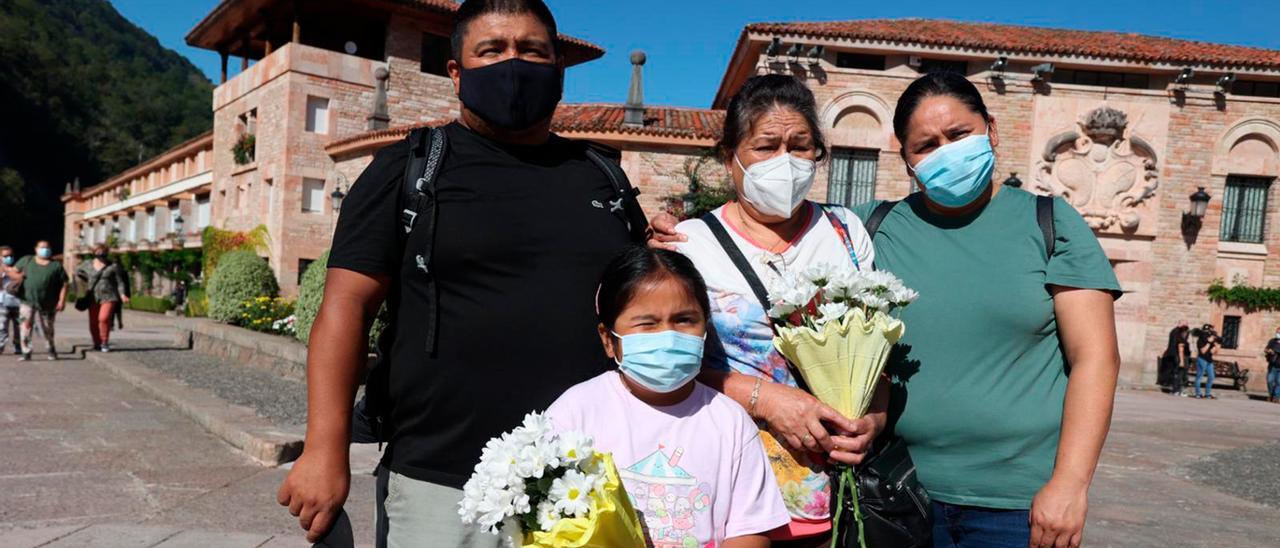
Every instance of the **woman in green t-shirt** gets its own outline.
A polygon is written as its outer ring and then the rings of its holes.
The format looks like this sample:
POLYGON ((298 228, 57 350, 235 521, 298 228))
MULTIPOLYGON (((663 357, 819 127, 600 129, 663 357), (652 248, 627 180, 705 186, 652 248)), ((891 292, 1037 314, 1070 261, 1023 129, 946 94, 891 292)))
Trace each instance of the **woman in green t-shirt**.
MULTIPOLYGON (((1015 188, 1004 188, 993 178, 998 135, 996 119, 989 114, 978 90, 964 76, 940 71, 918 78, 899 98, 893 122, 905 164, 919 191, 891 206, 874 236, 877 268, 892 271, 920 293, 920 299, 902 314, 908 328, 889 370, 895 381, 890 412, 890 427, 907 442, 921 481, 934 500, 934 546, 1079 546, 1085 520, 1088 490, 1110 422, 1119 361, 1112 303, 1120 288, 1104 252, 1083 218, 1060 197, 1051 201, 1052 242, 1038 221, 1037 196, 1015 188)), ((869 220, 878 203, 855 207, 860 218, 869 220)))

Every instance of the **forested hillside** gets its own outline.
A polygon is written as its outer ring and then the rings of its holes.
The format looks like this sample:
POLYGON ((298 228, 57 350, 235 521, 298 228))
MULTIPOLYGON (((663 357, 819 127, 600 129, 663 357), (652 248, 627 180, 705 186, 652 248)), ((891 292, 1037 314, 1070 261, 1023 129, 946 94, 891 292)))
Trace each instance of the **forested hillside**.
POLYGON ((105 0, 0 0, 0 244, 9 243, 26 254, 36 239, 53 239, 55 249, 61 249, 62 206, 58 198, 66 183, 77 177, 87 187, 212 127, 210 81, 184 57, 161 46, 154 37, 126 20, 105 0))

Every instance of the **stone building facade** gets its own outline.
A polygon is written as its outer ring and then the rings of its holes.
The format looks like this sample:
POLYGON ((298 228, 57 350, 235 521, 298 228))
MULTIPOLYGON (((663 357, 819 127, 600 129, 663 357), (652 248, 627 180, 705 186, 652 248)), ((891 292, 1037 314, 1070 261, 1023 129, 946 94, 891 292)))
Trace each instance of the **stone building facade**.
MULTIPOLYGON (((1135 35, 913 19, 748 25, 742 32, 710 108, 643 106, 637 78, 629 104, 564 104, 556 111, 552 129, 567 137, 596 140, 616 148, 650 215, 665 207, 663 198, 687 192, 691 169, 704 181, 725 181, 724 166, 707 156, 718 135, 728 100, 751 74, 790 73, 804 80, 817 96, 819 117, 834 155, 821 166, 811 199, 851 205, 871 198, 898 199, 912 189, 891 125, 895 101, 910 82, 931 69, 963 72, 983 93, 1002 138, 997 153, 997 179, 1038 193, 1064 195, 1093 226, 1125 289, 1116 311, 1125 381, 1151 382, 1169 330, 1178 320, 1217 325, 1233 344, 1219 355, 1253 370, 1253 386, 1262 383, 1261 348, 1280 319, 1280 312, 1240 310, 1210 302, 1205 291, 1214 280, 1270 287, 1280 285, 1280 232, 1274 226, 1280 200, 1270 198, 1280 170, 1280 52, 1135 35), (1189 217, 1190 195, 1202 187, 1211 197, 1204 218, 1189 217)), ((205 153, 209 182, 192 193, 208 195, 213 226, 241 230, 265 223, 273 239, 269 258, 286 294, 294 294, 299 271, 327 247, 335 217, 329 196, 348 191, 377 149, 404 137, 412 127, 448 122, 458 111, 451 83, 442 74, 449 17, 456 5, 446 0, 367 0, 358 11, 337 0, 309 3, 305 12, 282 0, 225 0, 187 36, 190 44, 257 61, 214 91, 215 126, 205 153), (254 161, 238 165, 230 149, 246 132, 256 135, 254 161)), ((69 243, 82 227, 101 223, 111 192, 137 168, 108 182, 67 196, 69 243)), ((604 55, 598 47, 561 35, 571 66, 604 55)))

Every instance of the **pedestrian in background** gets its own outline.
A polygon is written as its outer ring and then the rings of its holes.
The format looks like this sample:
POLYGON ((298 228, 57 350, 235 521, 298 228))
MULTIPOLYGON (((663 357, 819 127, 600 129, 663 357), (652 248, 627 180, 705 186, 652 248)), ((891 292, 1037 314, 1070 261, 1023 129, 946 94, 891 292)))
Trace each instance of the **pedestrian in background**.
POLYGON ((30 361, 32 352, 32 332, 37 320, 47 344, 49 361, 57 359, 55 340, 55 322, 56 314, 64 309, 69 279, 61 263, 52 259, 52 249, 48 241, 42 240, 36 243, 35 255, 22 258, 15 266, 22 280, 22 293, 19 298, 21 302, 19 310, 22 361, 30 361))
POLYGON ((1168 388, 1169 394, 1182 397, 1185 383, 1187 367, 1191 357, 1189 338, 1190 330, 1186 321, 1182 319, 1170 332, 1167 348, 1161 359, 1160 384, 1168 388))
MULTIPOLYGON (((82 297, 87 305, 90 332, 95 350, 109 352, 109 341, 113 318, 122 304, 126 304, 130 301, 128 280, 119 264, 110 261, 108 247, 104 244, 99 244, 93 248, 93 260, 82 264, 77 270, 76 276, 86 289, 86 295, 82 297)), ((81 309, 81 302, 77 302, 77 309, 81 309)))
POLYGON ((1220 339, 1211 324, 1204 324, 1197 334, 1197 368, 1194 393, 1196 398, 1217 399, 1211 393, 1212 386, 1215 379, 1215 368, 1213 358, 1213 352, 1220 343, 1220 339), (1201 378, 1207 378, 1202 396, 1201 389, 1201 378))
POLYGON ((1268 364, 1267 375, 1267 393, 1268 401, 1275 403, 1280 403, 1280 327, 1277 327, 1274 337, 1268 343, 1264 351, 1264 355, 1268 364))
POLYGON ((11 339, 15 354, 21 354, 19 320, 19 313, 20 302, 17 295, 20 275, 14 267, 15 259, 11 246, 0 246, 0 354, 2 354, 9 340, 11 339))

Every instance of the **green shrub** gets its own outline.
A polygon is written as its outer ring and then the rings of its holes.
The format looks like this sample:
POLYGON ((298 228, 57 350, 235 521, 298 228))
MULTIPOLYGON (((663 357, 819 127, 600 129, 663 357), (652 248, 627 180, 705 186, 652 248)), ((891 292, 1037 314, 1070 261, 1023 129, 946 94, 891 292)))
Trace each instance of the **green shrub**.
POLYGON ((134 295, 125 307, 132 310, 148 312, 163 313, 173 309, 173 303, 170 299, 155 297, 147 295, 134 295))
POLYGON ((311 263, 303 274, 296 306, 296 338, 306 345, 309 341, 310 331, 318 313, 322 299, 325 284, 329 251, 326 250, 321 256, 311 263))
MULTIPOLYGON (((329 251, 325 251, 316 261, 309 265, 303 276, 295 311, 296 318, 294 326, 296 330, 296 336, 299 341, 305 344, 309 343, 310 333, 318 313, 322 301, 327 271, 327 262, 329 258, 329 251)), ((387 308, 384 303, 380 308, 371 327, 368 342, 370 349, 375 345, 378 337, 389 321, 387 308)))
POLYGON ((240 319, 241 309, 244 302, 261 296, 274 297, 278 294, 279 286, 267 261, 250 251, 239 250, 226 253, 220 260, 209 279, 207 286, 210 318, 227 323, 235 323, 240 319))
POLYGON ((234 323, 239 326, 260 332, 277 333, 283 333, 287 330, 291 336, 294 328, 292 321, 284 321, 294 315, 294 303, 279 297, 260 296, 242 302, 239 314, 234 323))
POLYGON ((186 316, 191 317, 207 317, 209 312, 209 300, 206 291, 202 286, 191 287, 188 291, 185 312, 186 316))

